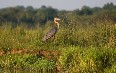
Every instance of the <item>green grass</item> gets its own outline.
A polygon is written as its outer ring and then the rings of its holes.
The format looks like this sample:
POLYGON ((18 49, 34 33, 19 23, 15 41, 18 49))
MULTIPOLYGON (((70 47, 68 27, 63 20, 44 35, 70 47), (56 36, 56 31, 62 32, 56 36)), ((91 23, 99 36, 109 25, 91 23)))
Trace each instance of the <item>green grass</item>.
POLYGON ((72 47, 68 48, 63 48, 62 54, 59 59, 63 67, 68 70, 69 73, 92 73, 94 72, 99 73, 103 73, 103 72, 107 73, 108 70, 111 73, 115 73, 116 71, 116 60, 115 56, 116 54, 116 50, 112 49, 100 48, 102 49, 95 48, 91 47, 93 48, 83 48, 77 47, 79 48, 75 47, 72 47))
POLYGON ((60 48, 60 54, 57 60, 53 59, 49 60, 45 57, 40 55, 36 55, 26 54, 23 55, 19 54, 12 54, 14 55, 10 54, 6 55, 0 57, 0 67, 2 71, 8 70, 12 71, 16 71, 15 70, 20 72, 21 71, 27 71, 27 69, 29 69, 28 71, 32 72, 34 71, 38 72, 36 71, 41 71, 41 69, 44 73, 45 72, 51 69, 50 73, 51 72, 55 72, 54 73, 56 72, 56 66, 60 66, 60 71, 64 71, 65 70, 69 72, 70 73, 84 73, 82 72, 87 73, 91 73, 95 72, 100 73, 110 73, 108 72, 113 73, 115 73, 116 71, 116 50, 114 49, 108 48, 110 49, 106 48, 89 48, 72 47, 66 47, 64 48, 60 48))
POLYGON ((64 71, 68 71, 70 73, 94 73, 92 72, 101 73, 116 73, 116 28, 115 28, 113 23, 111 22, 99 22, 95 25, 84 25, 86 26, 77 25, 80 23, 71 24, 70 26, 64 27, 61 28, 56 35, 56 37, 54 41, 53 42, 50 40, 46 43, 42 42, 42 38, 48 29, 50 27, 46 27, 43 29, 40 27, 35 28, 31 29, 26 28, 23 26, 18 26, 15 28, 14 28, 10 25, 13 23, 7 23, 7 25, 0 26, 0 50, 3 50, 5 54, 2 56, 0 56, 0 72, 6 71, 7 72, 26 72, 28 71, 32 73, 33 72, 40 72, 47 73, 45 72, 52 73, 57 73, 56 68, 60 68, 59 69, 60 72, 64 71), (60 52, 58 57, 54 59, 55 58, 50 59, 50 60, 46 58, 46 57, 42 55, 28 54, 10 54, 9 52, 14 49, 22 50, 56 50, 60 52))

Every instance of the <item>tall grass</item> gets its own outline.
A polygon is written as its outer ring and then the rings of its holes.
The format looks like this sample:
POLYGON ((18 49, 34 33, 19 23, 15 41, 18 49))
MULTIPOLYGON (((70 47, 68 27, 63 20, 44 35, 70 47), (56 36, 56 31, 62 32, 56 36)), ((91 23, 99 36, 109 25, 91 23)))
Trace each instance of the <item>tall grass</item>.
MULTIPOLYGON (((1 32, 0 39, 0 48, 3 49, 15 49, 15 48, 19 49, 22 48, 20 49, 27 48, 25 49, 29 48, 28 49, 40 47, 46 44, 46 46, 51 44, 55 46, 57 45, 60 46, 72 45, 86 47, 91 47, 89 46, 98 47, 110 47, 115 48, 116 44, 116 29, 114 25, 110 22, 111 23, 98 22, 98 24, 94 25, 88 25, 82 26, 78 24, 80 23, 74 24, 73 23, 68 26, 64 28, 61 28, 56 35, 56 39, 54 40, 54 44, 53 42, 45 43, 41 42, 43 37, 47 31, 45 31, 51 28, 47 27, 46 26, 43 30, 41 27, 39 27, 35 29, 26 29, 26 28, 22 26, 18 26, 15 28, 13 28, 10 24, 9 22, 9 25, 0 26, 0 34, 1 32)), ((61 24, 64 25, 66 24, 61 24)), ((48 24, 49 26, 49 23, 48 24)))
POLYGON ((77 21, 73 20, 70 23, 70 25, 66 25, 65 23, 61 24, 67 26, 61 26, 61 28, 57 33, 54 41, 50 40, 47 42, 42 42, 42 39, 44 35, 50 27, 49 27, 51 23, 47 23, 47 25, 43 28, 39 27, 35 28, 25 28, 25 27, 21 25, 22 26, 17 25, 15 28, 11 26, 13 24, 11 23, 7 23, 7 25, 3 24, 0 27, 0 50, 4 51, 5 54, 2 56, 0 56, 0 67, 2 70, 6 70, 7 69, 11 71, 12 70, 15 68, 21 70, 25 70, 23 69, 29 68, 30 72, 36 70, 37 72, 39 71, 44 73, 49 71, 55 73, 59 71, 66 71, 70 73, 94 73, 92 72, 101 73, 115 73, 116 71, 116 28, 112 22, 111 21, 109 22, 102 21, 98 22, 95 24, 90 24, 80 25, 83 24, 77 21), (22 50, 56 50, 60 52, 59 56, 58 57, 54 59, 54 58, 50 60, 46 58, 46 57, 42 55, 24 54, 25 55, 20 54, 16 54, 12 55, 7 53, 15 49, 22 50))
POLYGON ((58 58, 56 59, 52 59, 50 60, 45 57, 41 55, 26 54, 20 55, 22 54, 11 54, 0 56, 0 67, 1 71, 0 72, 4 71, 15 72, 30 72, 49 73, 55 73, 59 71, 61 72, 76 73, 94 73, 92 72, 99 73, 115 73, 116 71, 116 50, 111 48, 97 48, 93 47, 89 48, 73 47, 71 46, 69 47, 59 48, 60 54, 58 58))
POLYGON ((94 73, 92 72, 99 73, 115 73, 116 71, 116 60, 115 56, 116 54, 116 50, 109 48, 111 49, 103 48, 92 48, 94 47, 90 48, 86 48, 74 47, 69 47, 67 48, 62 48, 61 54, 58 60, 60 61, 60 63, 64 69, 70 73, 94 73))

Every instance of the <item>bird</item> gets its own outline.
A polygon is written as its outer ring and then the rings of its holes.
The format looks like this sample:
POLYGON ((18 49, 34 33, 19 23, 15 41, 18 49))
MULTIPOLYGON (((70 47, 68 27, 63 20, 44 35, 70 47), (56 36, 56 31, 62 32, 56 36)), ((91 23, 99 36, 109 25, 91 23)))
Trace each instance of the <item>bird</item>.
POLYGON ((55 37, 55 35, 59 29, 59 25, 60 25, 58 21, 62 19, 58 18, 58 16, 57 16, 53 18, 55 19, 54 20, 55 26, 45 34, 42 41, 44 41, 44 42, 53 37, 55 37))

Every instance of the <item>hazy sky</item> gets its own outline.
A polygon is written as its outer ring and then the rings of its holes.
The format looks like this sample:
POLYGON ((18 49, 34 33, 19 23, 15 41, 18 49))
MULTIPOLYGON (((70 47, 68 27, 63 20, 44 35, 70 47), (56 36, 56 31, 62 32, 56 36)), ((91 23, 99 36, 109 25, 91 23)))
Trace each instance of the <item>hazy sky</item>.
POLYGON ((91 7, 93 7, 97 6, 101 7, 105 4, 109 2, 115 3, 113 4, 116 5, 116 0, 0 0, 0 8, 11 7, 17 6, 21 6, 22 5, 26 7, 27 6, 33 6, 35 8, 39 8, 43 5, 48 6, 53 6, 51 7, 56 8, 60 10, 64 9, 67 10, 72 10, 80 8, 84 5, 91 7))

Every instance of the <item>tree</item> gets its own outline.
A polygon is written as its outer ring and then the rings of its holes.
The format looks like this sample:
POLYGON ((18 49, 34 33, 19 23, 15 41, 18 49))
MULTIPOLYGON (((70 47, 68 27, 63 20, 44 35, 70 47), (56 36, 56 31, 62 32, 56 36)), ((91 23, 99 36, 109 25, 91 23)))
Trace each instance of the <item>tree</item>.
POLYGON ((93 13, 91 8, 87 6, 83 6, 81 10, 78 9, 73 12, 76 13, 78 15, 92 15, 93 13))
POLYGON ((54 16, 57 15, 57 11, 54 9, 50 7, 48 7, 42 6, 39 10, 38 9, 35 17, 37 22, 38 20, 40 24, 44 24, 49 20, 53 20, 54 16))
POLYGON ((81 11, 83 15, 91 15, 92 13, 92 12, 91 8, 87 6, 83 6, 82 9, 82 11, 81 11))
POLYGON ((114 5, 112 2, 110 3, 108 3, 103 6, 104 9, 112 9, 114 5))

